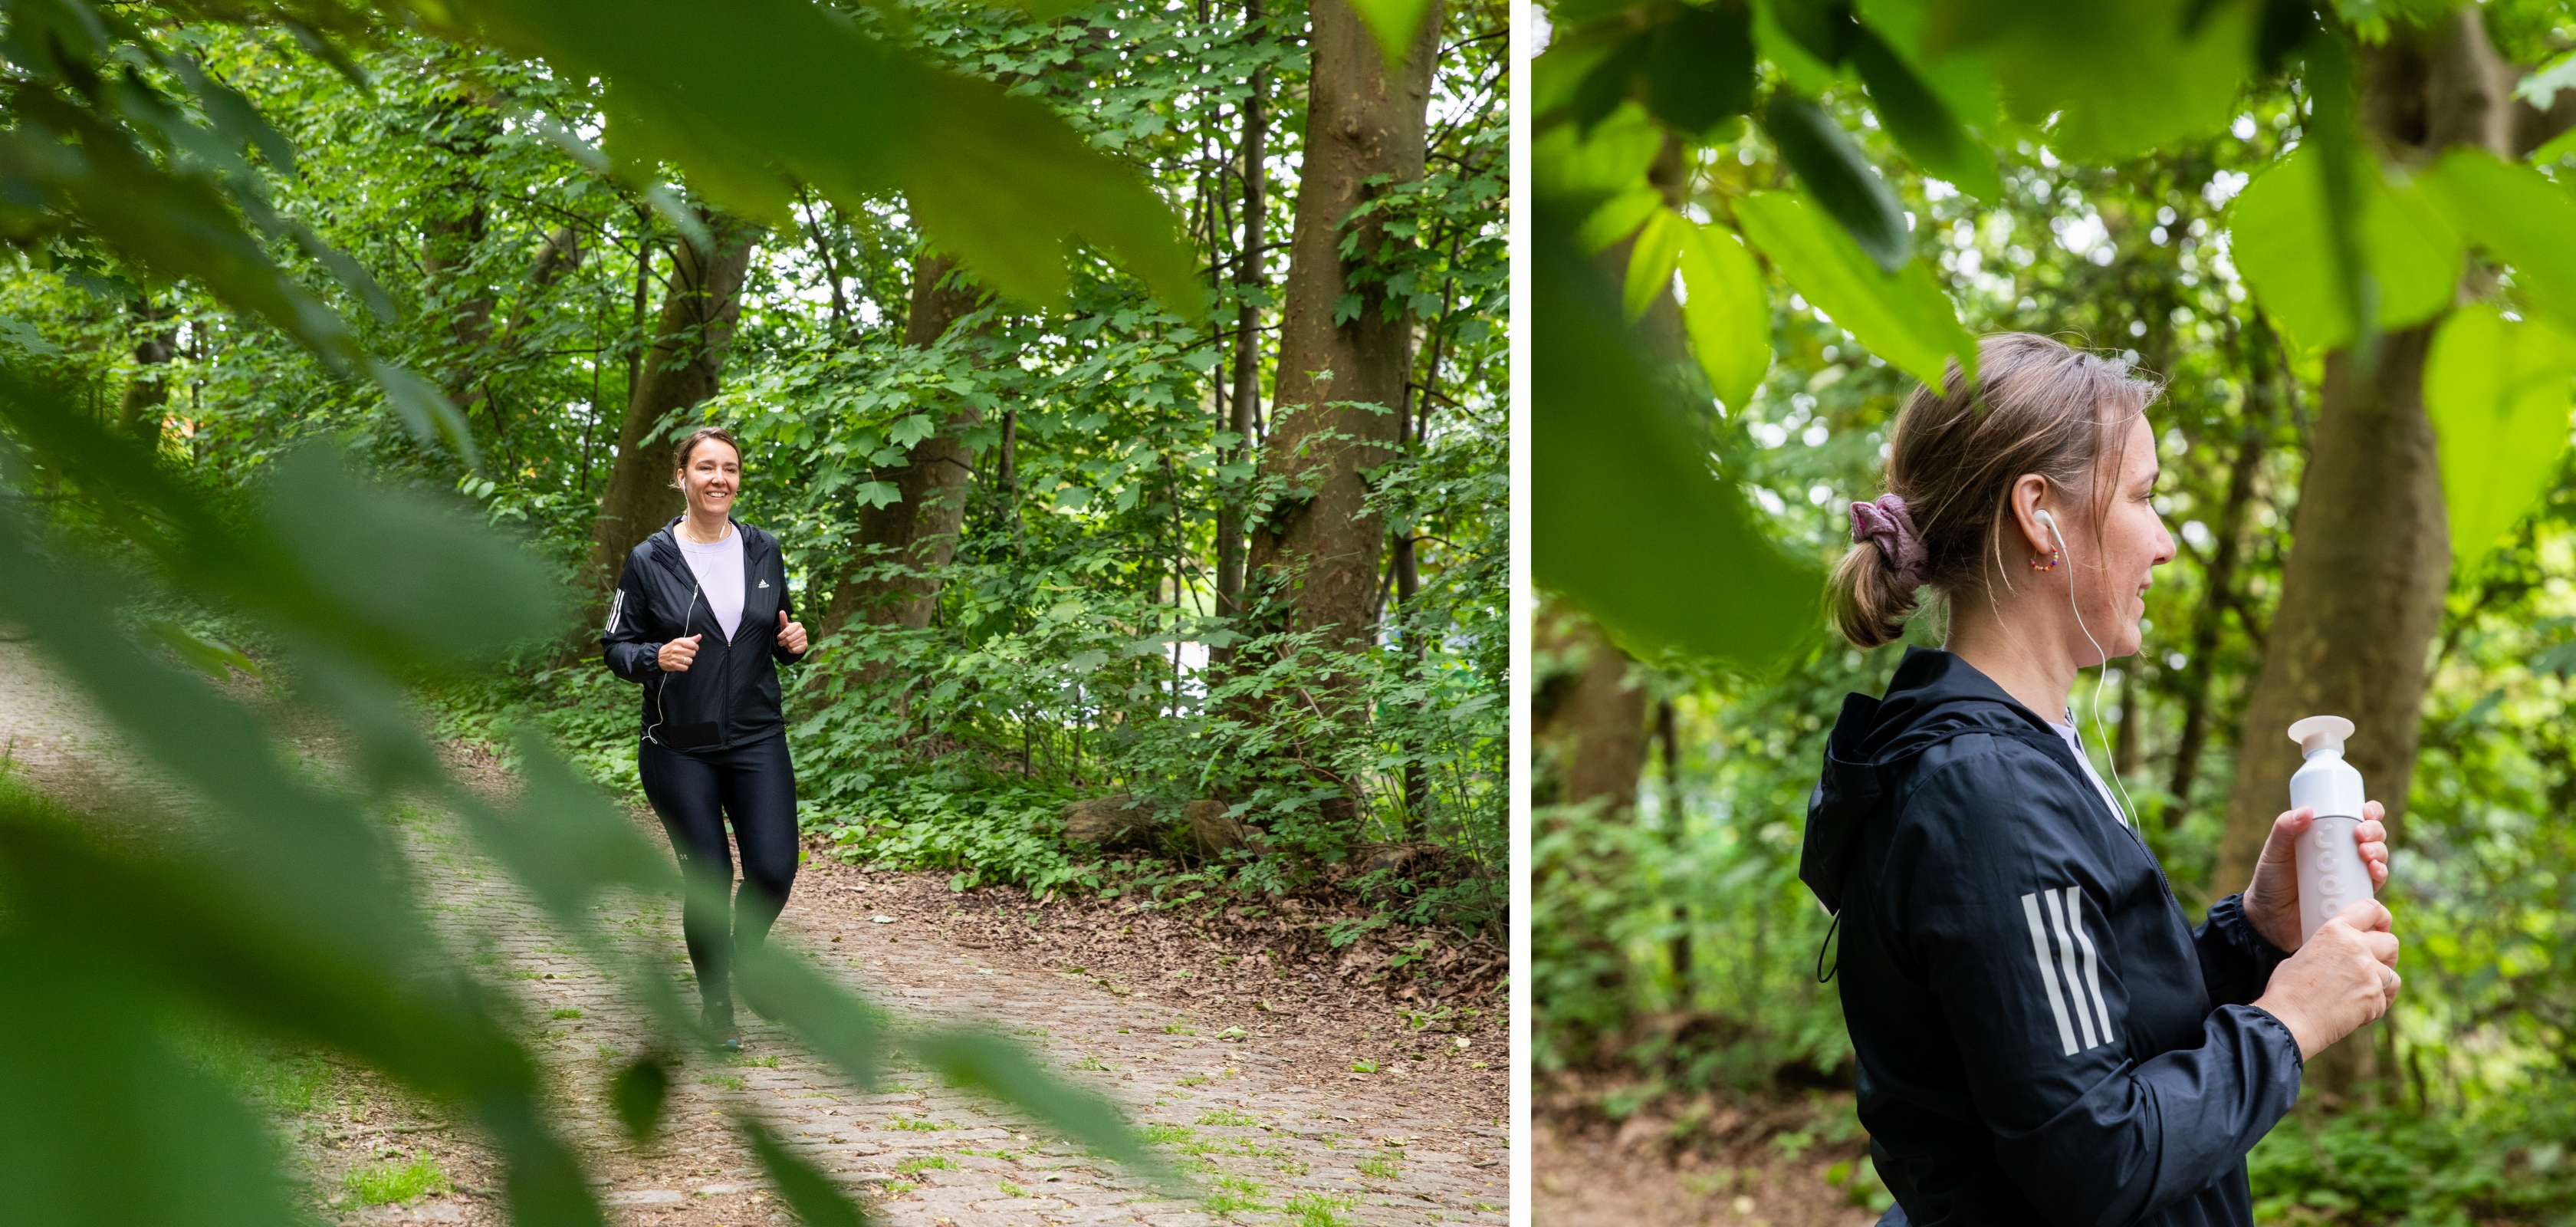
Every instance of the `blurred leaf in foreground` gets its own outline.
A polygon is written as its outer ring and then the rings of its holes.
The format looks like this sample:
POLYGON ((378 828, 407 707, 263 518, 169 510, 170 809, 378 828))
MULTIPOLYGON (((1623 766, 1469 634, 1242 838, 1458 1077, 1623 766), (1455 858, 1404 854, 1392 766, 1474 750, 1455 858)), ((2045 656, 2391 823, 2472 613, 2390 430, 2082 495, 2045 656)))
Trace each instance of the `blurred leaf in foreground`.
POLYGON ((1644 646, 1669 647, 1748 664, 1766 663, 1809 632, 1814 623, 1822 577, 1791 563, 1759 533, 1743 496, 1709 471, 1709 447, 1684 427, 1686 409, 1644 373, 1651 368, 1633 334, 1619 326, 1618 301, 1573 245, 1573 221, 1558 203, 1543 198, 1537 203, 1531 266, 1535 284, 1531 391, 1532 565, 1538 583, 1571 596, 1622 637, 1644 646))

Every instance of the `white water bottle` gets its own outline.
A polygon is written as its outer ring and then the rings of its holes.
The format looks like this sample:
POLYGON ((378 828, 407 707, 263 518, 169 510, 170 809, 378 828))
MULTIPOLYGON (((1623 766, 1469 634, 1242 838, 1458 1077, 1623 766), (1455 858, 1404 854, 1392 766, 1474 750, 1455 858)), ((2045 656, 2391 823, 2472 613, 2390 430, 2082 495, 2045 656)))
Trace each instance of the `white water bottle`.
POLYGON ((2375 894, 2353 832, 2362 819, 2363 783, 2359 772, 2343 759, 2344 744, 2355 726, 2342 716, 2310 716, 2291 725, 2287 735, 2302 746, 2307 761, 2290 780, 2292 808, 2314 808, 2315 818, 2309 832, 2298 841, 2297 852, 2302 942, 2313 935, 2323 922, 2351 904, 2375 894))

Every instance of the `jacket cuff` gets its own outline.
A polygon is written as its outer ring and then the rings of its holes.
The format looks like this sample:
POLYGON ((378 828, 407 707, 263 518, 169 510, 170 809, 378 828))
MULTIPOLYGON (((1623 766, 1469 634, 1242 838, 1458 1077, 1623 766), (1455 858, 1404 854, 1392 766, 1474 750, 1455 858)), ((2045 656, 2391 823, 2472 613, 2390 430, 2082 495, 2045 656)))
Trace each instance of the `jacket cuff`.
MULTIPOLYGON (((2295 1034, 2275 1015, 2259 1006, 2245 1005, 2220 1007, 2226 1009, 2242 1011, 2254 1025, 2250 1031, 2275 1037, 2280 1048, 2288 1054, 2294 1069, 2304 1073, 2304 1058, 2295 1034)), ((2292 1098, 2295 1103, 2295 1091, 2292 1098)))
POLYGON ((2214 904, 2208 914, 2209 922, 2227 935, 2231 942, 2251 957, 2265 977, 2281 962, 2291 957, 2291 952, 2282 950, 2269 941, 2244 913, 2241 892, 2228 896, 2214 904))
POLYGON ((2204 979, 2214 1005, 2247 1004, 2261 994, 2275 969, 2291 956, 2265 939, 2245 915, 2241 895, 2228 895, 2211 906, 2205 921, 2193 935, 2200 954, 2204 979))

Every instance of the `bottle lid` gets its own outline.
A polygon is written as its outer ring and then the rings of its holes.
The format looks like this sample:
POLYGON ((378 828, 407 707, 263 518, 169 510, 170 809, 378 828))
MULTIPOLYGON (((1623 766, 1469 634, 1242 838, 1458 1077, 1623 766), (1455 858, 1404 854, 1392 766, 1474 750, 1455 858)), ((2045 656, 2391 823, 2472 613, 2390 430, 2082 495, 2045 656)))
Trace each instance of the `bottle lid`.
POLYGON ((2323 750, 2331 749, 2340 753, 2355 727, 2350 720, 2339 716, 2319 715, 2305 718, 2291 725, 2288 730, 2288 737, 2302 746, 2307 755, 2312 756, 2323 750))

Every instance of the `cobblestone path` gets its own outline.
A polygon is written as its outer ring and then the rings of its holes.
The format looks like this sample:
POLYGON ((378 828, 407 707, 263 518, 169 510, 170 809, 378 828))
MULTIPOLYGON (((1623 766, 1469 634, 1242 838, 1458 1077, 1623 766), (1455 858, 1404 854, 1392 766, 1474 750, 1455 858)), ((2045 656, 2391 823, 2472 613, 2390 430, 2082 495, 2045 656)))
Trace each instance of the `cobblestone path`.
MULTIPOLYGON (((605 1099, 608 1079, 650 1040, 625 998, 445 816, 413 812, 397 820, 437 923, 464 955, 517 991, 532 1045, 551 1070, 561 1125, 588 1157, 613 1215, 623 1223, 724 1226, 790 1220, 727 1120, 737 1110, 756 1114, 895 1225, 997 1227, 1140 1222, 1160 1227, 1222 1222, 1299 1224, 1504 1223, 1508 1201, 1508 1133, 1503 1104, 1410 1080, 1400 1068, 1366 1075, 1294 1034, 1226 1039, 1184 1006, 948 939, 909 875, 869 874, 819 858, 806 865, 776 934, 897 1013, 916 1020, 977 1021, 1017 1034, 1067 1075, 1101 1087, 1190 1174, 1198 1200, 1177 1200, 1039 1133, 1018 1117, 916 1070, 896 1069, 875 1094, 863 1094, 780 1031, 745 1013, 745 1056, 730 1062, 691 1056, 678 1075, 663 1130, 643 1147, 626 1142, 605 1099)), ((459 1175, 460 1192, 410 1204, 334 1213, 345 1222, 505 1222, 481 1148, 433 1116, 388 1103, 332 1129, 303 1128, 300 1158, 318 1178, 390 1141, 440 1154, 459 1175)), ((0 649, 0 742, 21 738, 20 761, 49 788, 78 777, 77 759, 112 740, 68 710, 65 695, 20 649, 0 649)), ((676 906, 630 900, 604 906, 601 922, 623 944, 686 977, 676 906)))

